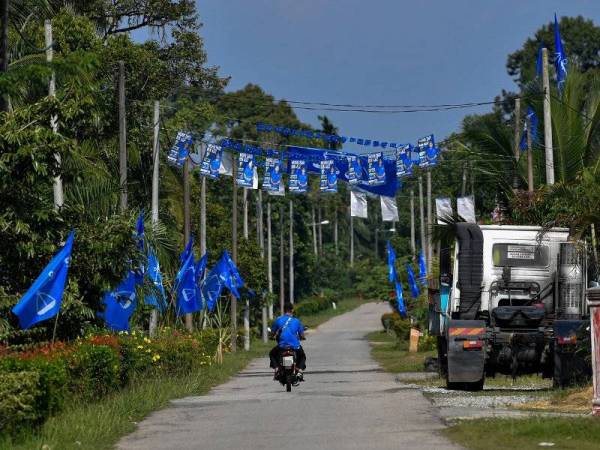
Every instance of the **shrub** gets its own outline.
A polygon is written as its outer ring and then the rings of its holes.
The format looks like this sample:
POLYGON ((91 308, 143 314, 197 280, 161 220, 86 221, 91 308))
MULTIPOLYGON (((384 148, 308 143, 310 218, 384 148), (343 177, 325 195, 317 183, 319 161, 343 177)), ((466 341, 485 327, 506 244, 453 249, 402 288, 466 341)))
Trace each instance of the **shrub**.
POLYGON ((98 398, 115 391, 121 386, 121 379, 119 355, 117 350, 107 345, 96 345, 87 343, 80 343, 78 349, 74 351, 68 361, 68 365, 70 385, 70 390, 72 394, 78 397, 86 399, 98 398))
POLYGON ((32 426, 39 422, 41 418, 41 414, 36 406, 37 400, 41 393, 39 386, 40 376, 38 372, 32 371, 22 371, 14 373, 0 373, 0 430, 9 433, 14 433, 24 427, 32 426))
POLYGON ((392 321, 396 319, 399 319, 400 317, 399 313, 395 311, 391 312, 385 313, 381 316, 381 321, 383 328, 387 331, 391 330, 392 325, 392 321))
POLYGON ((398 317, 394 317, 391 322, 391 328, 394 333, 399 341, 405 341, 409 339, 410 335, 411 324, 409 320, 403 319, 398 315, 398 317))

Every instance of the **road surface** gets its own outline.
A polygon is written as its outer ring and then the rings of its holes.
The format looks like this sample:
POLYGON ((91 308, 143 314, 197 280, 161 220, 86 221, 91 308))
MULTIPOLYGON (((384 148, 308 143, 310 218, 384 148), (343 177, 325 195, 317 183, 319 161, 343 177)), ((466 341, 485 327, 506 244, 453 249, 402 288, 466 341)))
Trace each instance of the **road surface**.
POLYGON ((274 382, 266 358, 256 360, 242 373, 228 382, 215 388, 206 396, 190 397, 173 401, 170 407, 154 413, 139 424, 138 430, 122 440, 118 447, 123 450, 176 449, 216 449, 220 450, 277 449, 327 450, 348 449, 459 449, 440 434, 443 425, 429 401, 417 390, 404 388, 394 380, 394 376, 383 372, 371 358, 365 334, 380 328, 380 316, 390 308, 384 303, 379 304, 369 303, 325 323, 308 335, 305 347, 308 359, 307 364, 306 381, 289 393, 278 383, 274 382))

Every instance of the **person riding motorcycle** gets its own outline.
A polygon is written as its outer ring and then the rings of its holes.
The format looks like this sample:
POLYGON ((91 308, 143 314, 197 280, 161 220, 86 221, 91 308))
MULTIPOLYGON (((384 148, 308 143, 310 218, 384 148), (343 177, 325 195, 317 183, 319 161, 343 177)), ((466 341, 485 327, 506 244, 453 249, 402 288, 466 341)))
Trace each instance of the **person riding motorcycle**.
POLYGON ((304 327, 300 320, 294 317, 293 305, 287 303, 284 308, 284 315, 280 316, 274 322, 271 329, 271 333, 278 343, 269 353, 270 361, 270 367, 274 369, 276 378, 279 371, 280 355, 281 350, 288 348, 294 349, 296 354, 296 365, 299 379, 303 380, 303 372, 306 368, 306 355, 299 341, 305 339, 304 331, 304 327))

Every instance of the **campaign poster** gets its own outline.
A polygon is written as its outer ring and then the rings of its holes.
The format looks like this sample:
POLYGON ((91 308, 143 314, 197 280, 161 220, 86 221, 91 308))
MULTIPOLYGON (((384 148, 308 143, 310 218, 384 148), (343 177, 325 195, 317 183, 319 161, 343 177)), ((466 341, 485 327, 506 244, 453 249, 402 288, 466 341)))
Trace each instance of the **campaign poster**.
POLYGON ((419 139, 417 144, 419 155, 419 167, 432 167, 436 165, 438 156, 438 150, 435 146, 434 134, 419 139))
POLYGON ((396 151, 396 169, 397 177, 401 178, 412 174, 412 168, 413 164, 412 159, 412 147, 409 143, 408 145, 399 146, 396 151))
POLYGON ((363 173, 364 171, 361 159, 355 155, 347 156, 348 166, 347 178, 349 184, 354 185, 358 184, 363 178, 363 173))
POLYGON ((177 133, 175 141, 167 156, 167 160, 169 164, 181 168, 184 164, 190 152, 193 143, 192 138, 190 133, 180 131, 177 133))
POLYGON ((385 184, 386 180, 384 161, 382 152, 378 152, 376 153, 372 153, 368 155, 368 184, 376 186, 385 184))
POLYGON ((320 161, 320 192, 337 192, 338 172, 336 165, 334 160, 330 159, 320 161))
POLYGON ((214 179, 217 179, 219 176, 219 171, 221 166, 222 154, 223 150, 220 146, 213 144, 209 144, 206 149, 200 168, 200 175, 214 179))
POLYGON ((243 152, 239 154, 238 163, 238 168, 237 177, 236 181, 238 186, 248 188, 254 188, 254 174, 255 168, 254 155, 251 153, 245 153, 243 152))
POLYGON ((279 192, 282 181, 282 174, 281 159, 272 157, 267 157, 265 161, 265 169, 263 181, 263 190, 271 192, 279 192))
POLYGON ((308 184, 308 176, 306 166, 306 161, 298 159, 291 159, 290 162, 289 191, 295 193, 302 193, 307 192, 308 184))

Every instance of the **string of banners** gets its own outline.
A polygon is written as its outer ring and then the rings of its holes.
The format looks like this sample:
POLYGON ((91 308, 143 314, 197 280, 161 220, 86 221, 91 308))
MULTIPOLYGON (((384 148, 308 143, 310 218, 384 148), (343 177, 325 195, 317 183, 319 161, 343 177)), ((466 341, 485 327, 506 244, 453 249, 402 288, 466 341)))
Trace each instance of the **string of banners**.
MULTIPOLYGON (((282 195, 285 190, 283 177, 284 173, 288 174, 287 185, 289 193, 304 193, 308 191, 308 177, 310 172, 320 175, 319 191, 324 192, 337 192, 338 181, 343 181, 377 195, 394 196, 400 185, 399 179, 411 175, 415 167, 425 168, 435 166, 438 161, 439 151, 435 145, 434 134, 418 139, 416 147, 410 144, 398 146, 394 155, 385 155, 381 151, 360 155, 342 151, 295 146, 288 146, 285 156, 281 151, 263 148, 227 139, 222 140, 220 144, 212 143, 207 145, 203 155, 198 160, 200 175, 214 179, 223 174, 232 175, 224 166, 233 164, 232 160, 225 161, 224 150, 238 152, 236 182, 241 187, 258 189, 258 167, 264 167, 262 189, 271 193, 282 195)), ((190 153, 193 146, 192 134, 185 132, 179 132, 167 158, 170 165, 182 167, 190 153)))

